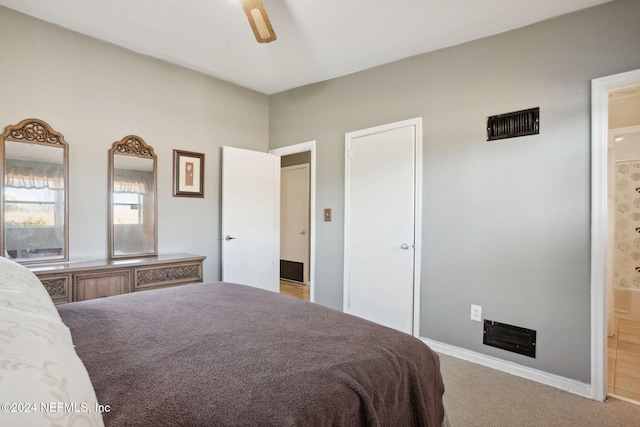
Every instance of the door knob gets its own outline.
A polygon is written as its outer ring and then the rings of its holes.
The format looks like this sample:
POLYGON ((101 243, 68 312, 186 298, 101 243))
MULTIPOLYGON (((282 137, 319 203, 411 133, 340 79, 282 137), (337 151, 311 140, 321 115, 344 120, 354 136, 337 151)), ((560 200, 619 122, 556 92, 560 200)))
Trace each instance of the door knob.
POLYGON ((401 249, 405 250, 409 249, 409 245, 405 243, 404 242, 401 246, 401 249))
POLYGON ((301 235, 305 235, 306 233, 305 229, 304 231, 303 229, 300 233, 301 235))
POLYGON ((227 241, 235 239, 236 238, 228 235, 226 237, 225 235, 225 240, 227 241))

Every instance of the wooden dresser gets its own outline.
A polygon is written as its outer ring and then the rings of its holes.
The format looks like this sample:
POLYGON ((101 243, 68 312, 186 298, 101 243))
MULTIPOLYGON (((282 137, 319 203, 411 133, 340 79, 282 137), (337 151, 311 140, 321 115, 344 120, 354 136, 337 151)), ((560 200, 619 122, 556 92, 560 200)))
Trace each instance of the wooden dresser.
POLYGON ((104 297, 142 290, 178 285, 203 281, 203 261, 207 257, 187 254, 175 254, 150 257, 110 260, 98 260, 76 261, 52 264, 31 265, 27 267, 38 277, 49 293, 54 303, 58 304, 104 297))

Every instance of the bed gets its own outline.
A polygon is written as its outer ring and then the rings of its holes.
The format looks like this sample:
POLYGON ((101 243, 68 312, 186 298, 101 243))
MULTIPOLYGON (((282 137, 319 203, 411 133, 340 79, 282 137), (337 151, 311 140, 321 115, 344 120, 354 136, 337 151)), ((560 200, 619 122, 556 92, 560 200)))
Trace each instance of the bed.
MULTIPOLYGON (((72 338, 76 352, 64 351, 64 363, 72 362, 71 369, 82 378, 65 380, 68 396, 40 389, 38 397, 7 394, 4 374, 5 360, 17 359, 15 354, 6 354, 4 342, 0 354, 0 400, 10 402, 67 401, 80 407, 79 411, 23 413, 0 413, 13 425, 52 425, 33 422, 36 417, 66 416, 59 425, 158 426, 439 426, 447 422, 441 396, 444 392, 437 354, 416 338, 346 314, 304 301, 241 285, 218 282, 193 284, 61 305, 57 311, 43 308, 43 313, 54 318, 58 314, 64 325, 56 327, 63 336, 58 340, 67 346, 72 338), (71 381, 79 382, 78 393, 71 381), (63 333, 68 326, 70 337, 63 333)), ((0 264, 0 293, 5 290, 4 281, 15 282, 15 274, 5 277, 5 264, 0 264)), ((0 338, 6 329, 5 318, 1 318, 0 338)), ((52 362, 60 383, 59 362, 52 362)), ((37 378, 25 378, 24 389, 37 378)), ((37 367, 43 361, 27 361, 37 367)), ((22 381, 19 374, 13 381, 22 381)))

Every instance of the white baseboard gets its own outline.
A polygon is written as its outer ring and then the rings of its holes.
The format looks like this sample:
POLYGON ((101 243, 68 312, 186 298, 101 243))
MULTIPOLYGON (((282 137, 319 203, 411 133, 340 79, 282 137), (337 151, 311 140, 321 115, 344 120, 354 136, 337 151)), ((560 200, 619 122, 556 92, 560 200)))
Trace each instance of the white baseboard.
POLYGON ((564 390, 583 397, 592 398, 592 388, 590 384, 584 383, 564 377, 531 368, 497 358, 450 345, 431 340, 427 338, 421 337, 421 340, 427 344, 434 351, 492 368, 514 375, 564 390))

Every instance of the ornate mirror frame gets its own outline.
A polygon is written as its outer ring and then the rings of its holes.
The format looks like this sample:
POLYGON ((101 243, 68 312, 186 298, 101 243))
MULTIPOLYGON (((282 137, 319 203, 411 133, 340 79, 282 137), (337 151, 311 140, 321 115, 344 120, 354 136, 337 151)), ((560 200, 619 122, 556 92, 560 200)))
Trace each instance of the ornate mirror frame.
POLYGON ((135 135, 128 135, 121 140, 114 142, 109 152, 109 255, 111 259, 153 256, 157 255, 157 158, 152 147, 147 144, 143 139, 135 135), (145 159, 151 161, 151 169, 145 167, 144 171, 135 166, 129 172, 132 180, 137 182, 123 184, 116 172, 116 168, 122 167, 119 163, 145 163, 145 159), (130 209, 135 210, 138 219, 128 222, 121 223, 116 210, 116 206, 124 206, 130 202, 130 209), (116 193, 137 195, 138 202, 117 201, 116 193), (140 250, 132 249, 130 244, 126 249, 121 237, 126 235, 133 245, 140 243, 140 250), (147 175, 151 172, 152 176, 141 183, 140 175, 147 175), (121 225, 129 228, 121 230, 115 230, 121 225), (151 190, 146 186, 152 186, 151 190))
POLYGON ((69 240, 68 236, 69 212, 68 192, 69 188, 68 145, 62 134, 52 129, 50 125, 40 119, 28 118, 15 125, 6 127, 5 131, 0 137, 0 176, 2 180, 0 184, 0 256, 8 256, 23 264, 69 261, 69 240), (53 188, 61 182, 63 186, 62 192, 58 195, 54 210, 54 226, 44 225, 39 227, 46 228, 56 228, 62 220, 62 248, 25 248, 22 255, 10 256, 6 242, 7 234, 5 220, 6 216, 5 205, 6 183, 10 180, 7 175, 9 170, 7 162, 7 142, 14 142, 46 147, 60 148, 62 152, 62 177, 56 177, 57 183, 52 184, 49 179, 45 185, 41 177, 33 178, 43 187, 33 187, 33 182, 26 184, 24 188, 53 188), (63 212, 58 211, 61 207, 63 212))

